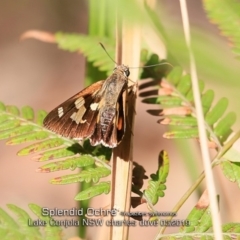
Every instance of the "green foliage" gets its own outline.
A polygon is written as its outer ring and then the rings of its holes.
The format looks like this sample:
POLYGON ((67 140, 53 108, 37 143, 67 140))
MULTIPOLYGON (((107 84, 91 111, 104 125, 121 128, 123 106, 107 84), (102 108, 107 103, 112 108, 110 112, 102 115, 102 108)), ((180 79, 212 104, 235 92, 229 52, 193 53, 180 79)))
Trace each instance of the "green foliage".
MULTIPOLYGON (((62 145, 64 142, 64 140, 60 138, 51 138, 51 139, 41 142, 36 143, 26 147, 20 150, 18 153, 19 156, 29 155, 29 154, 44 150, 51 148, 57 147, 62 145)), ((26 126, 24 127, 28 127, 30 126, 26 126)))
POLYGON ((66 176, 56 178, 51 181, 51 183, 56 184, 66 184, 76 182, 82 182, 84 181, 88 183, 88 182, 93 181, 91 182, 96 183, 100 180, 99 179, 107 176, 110 175, 111 171, 105 167, 97 167, 95 168, 87 168, 86 170, 82 170, 81 172, 77 174, 65 175, 66 176))
MULTIPOLYGON (((158 123, 169 125, 170 131, 166 132, 163 136, 168 139, 177 138, 198 138, 198 133, 197 120, 195 116, 195 109, 193 101, 193 94, 191 88, 190 76, 187 74, 183 74, 183 70, 179 67, 173 68, 171 72, 166 75, 168 69, 165 69, 161 66, 150 69, 145 69, 142 75, 145 77, 151 77, 156 80, 142 83, 140 87, 141 91, 140 96, 143 96, 143 102, 149 104, 155 104, 159 105, 161 110, 157 111, 148 110, 150 114, 156 115, 161 117, 158 123), (160 86, 158 90, 154 90, 148 87, 152 87, 156 85, 160 86), (165 75, 165 79, 159 82, 159 80, 165 75)), ((203 81, 199 81, 199 88, 201 92, 203 110, 205 118, 205 124, 208 135, 209 143, 219 150, 226 142, 232 132, 233 132, 231 128, 236 121, 236 114, 233 112, 226 113, 228 104, 228 100, 223 97, 213 106, 214 90, 204 90, 204 85, 203 81)), ((223 157, 222 161, 219 161, 224 174, 231 182, 236 182, 240 188, 240 154, 232 149, 230 149, 223 157)), ((150 59, 151 64, 156 64, 158 61, 158 57, 154 54, 150 59)))
MULTIPOLYGON (((187 74, 183 74, 183 70, 179 67, 173 68, 170 73, 166 76, 168 69, 164 69, 160 66, 153 69, 144 70, 143 75, 145 77, 151 77, 155 79, 161 79, 164 75, 166 80, 161 80, 159 90, 145 90, 147 87, 157 84, 156 80, 148 83, 143 83, 141 89, 145 89, 140 94, 140 96, 144 97, 143 102, 149 104, 158 104, 162 110, 157 112, 149 110, 150 114, 162 116, 158 123, 171 125, 171 130, 163 135, 166 138, 198 138, 198 133, 197 122, 195 116, 195 109, 193 101, 193 93, 191 87, 191 77, 187 74), (154 97, 151 95, 158 95, 154 97)), ((213 107, 212 104, 214 96, 214 92, 211 90, 204 91, 204 83, 199 80, 199 88, 201 92, 203 109, 205 116, 205 125, 208 132, 209 141, 215 143, 215 147, 218 147, 222 145, 230 135, 232 132, 231 126, 236 122, 236 114, 232 112, 225 114, 228 104, 228 100, 225 98, 220 99, 213 107)), ((155 58, 154 63, 158 63, 158 58, 155 58)), ((153 64, 152 59, 154 58, 150 58, 152 64, 153 64)))
POLYGON ((165 186, 166 181, 169 171, 169 159, 166 151, 161 151, 159 155, 159 165, 156 174, 151 174, 151 180, 148 181, 148 186, 146 190, 145 189, 144 194, 149 201, 150 201, 152 205, 155 205, 158 201, 159 197, 164 197, 164 190, 166 190, 166 184, 165 186))
POLYGON ((240 45, 239 41, 240 31, 240 4, 238 1, 232 0, 209 0, 207 1, 203 1, 205 10, 207 15, 211 21, 212 22, 216 24, 221 31, 222 34, 230 39, 234 46, 233 48, 233 52, 239 57, 240 53, 240 45))
MULTIPOLYGON (((183 240, 193 240, 197 239, 202 240, 213 240, 214 236, 212 228, 212 224, 210 208, 208 204, 204 205, 205 204, 204 200, 201 205, 197 204, 191 211, 186 219, 187 220, 180 221, 182 220, 173 220, 173 222, 175 221, 179 221, 178 224, 181 225, 179 233, 169 234, 166 236, 159 238, 162 240, 170 239, 183 240)), ((238 223, 229 223, 222 225, 223 240, 224 239, 228 239, 230 240, 240 236, 240 224, 238 223)))
POLYGON ((52 227, 49 225, 50 217, 43 217, 41 213, 41 208, 37 205, 33 204, 29 204, 30 210, 41 220, 46 222, 45 227, 41 228, 40 226, 36 226, 32 227, 29 225, 32 225, 34 220, 30 217, 28 213, 22 209, 12 204, 8 204, 7 206, 9 210, 10 210, 15 214, 18 219, 14 220, 7 212, 0 208, 0 236, 1 240, 17 239, 20 240, 62 240, 62 229, 59 227, 52 227))
POLYGON ((80 192, 75 198, 75 200, 80 201, 82 201, 99 195, 104 193, 107 194, 110 192, 110 186, 111 186, 110 182, 101 182, 101 183, 94 185, 87 189, 80 192))
POLYGON ((189 214, 186 220, 188 220, 190 224, 190 226, 184 226, 181 228, 181 232, 189 233, 192 232, 202 233, 205 232, 211 228, 212 226, 211 216, 210 209, 208 206, 200 206, 202 207, 195 206, 189 214))
POLYGON ((232 182, 236 182, 237 183, 239 188, 240 188, 240 162, 234 162, 226 160, 221 162, 221 166, 223 173, 228 180, 232 182))
POLYGON ((114 64, 113 62, 102 48, 98 43, 100 42, 104 45, 108 52, 110 56, 114 59, 115 55, 114 40, 109 39, 109 38, 89 36, 80 34, 73 34, 58 32, 59 33, 55 33, 55 36, 56 42, 59 48, 65 50, 72 52, 79 52, 79 51, 86 57, 89 62, 93 62, 93 66, 99 68, 100 71, 105 71, 109 73, 109 74, 112 73, 113 67, 114 69, 114 64))
POLYGON ((52 172, 57 171, 70 169, 71 170, 76 170, 74 169, 79 168, 88 167, 94 165, 95 161, 93 157, 89 155, 85 155, 83 154, 80 156, 74 157, 72 158, 68 158, 62 161, 59 161, 47 164, 39 168, 39 172, 52 172))
MULTIPOLYGON (((78 168, 88 168, 77 174, 70 174, 52 179, 50 183, 57 184, 67 184, 85 181, 86 183, 92 182, 97 183, 100 179, 109 175, 110 171, 107 163, 110 158, 110 154, 111 150, 102 146, 92 147, 89 143, 85 142, 82 147, 75 141, 57 136, 57 134, 53 133, 42 127, 42 122, 47 113, 43 111, 39 111, 37 114, 37 118, 35 119, 33 110, 30 106, 23 107, 21 111, 16 106, 6 106, 0 101, 0 139, 6 139, 8 145, 14 145, 32 141, 37 141, 37 142, 21 149, 18 153, 19 156, 29 155, 34 153, 33 159, 39 162, 59 159, 61 160, 46 164, 38 168, 38 172, 46 173, 47 172, 60 171, 69 169, 73 171, 78 168), (96 158, 98 161, 97 165, 95 164, 96 158)), ((98 189, 97 185, 96 185, 93 192, 106 192, 98 189)), ((102 189, 102 185, 99 185, 99 188, 102 189)), ((90 194, 89 198, 95 194, 90 194)))
POLYGON ((45 239, 48 240, 54 240, 61 239, 62 235, 62 233, 61 229, 58 225, 54 225, 54 227, 51 226, 52 223, 55 224, 54 221, 54 219, 49 216, 43 216, 42 213, 42 207, 39 206, 35 204, 29 204, 29 207, 34 214, 41 220, 45 222, 46 222, 46 227, 45 231, 46 231, 45 239), (51 221, 51 225, 50 223, 51 221))

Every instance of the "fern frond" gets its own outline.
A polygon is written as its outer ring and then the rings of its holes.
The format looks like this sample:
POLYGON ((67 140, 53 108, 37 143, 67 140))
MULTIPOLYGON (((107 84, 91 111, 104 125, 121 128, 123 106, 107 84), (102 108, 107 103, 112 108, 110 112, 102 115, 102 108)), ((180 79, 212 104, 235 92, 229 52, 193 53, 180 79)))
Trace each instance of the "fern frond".
MULTIPOLYGON (((175 222, 179 221, 178 225, 182 225, 180 228, 180 232, 175 234, 171 234, 167 236, 169 237, 173 237, 170 239, 187 239, 191 240, 198 239, 214 239, 213 235, 212 224, 212 218, 210 209, 209 204, 208 195, 207 191, 205 191, 194 208, 191 211, 187 217, 186 220, 182 221, 182 222, 178 220, 175 222)), ((227 223, 222 226, 222 229, 223 239, 234 239, 237 235, 239 238, 240 234, 240 224, 238 223, 227 223)), ((165 238, 160 238, 163 239, 165 238)))
MULTIPOLYGON (((229 233, 238 235, 239 238, 240 234, 240 223, 227 223, 223 225, 222 228, 223 232, 225 233, 229 233)), ((231 239, 233 238, 228 238, 231 239)))
POLYGON ((96 183, 100 180, 99 179, 107 176, 111 173, 110 169, 108 169, 104 167, 98 167, 94 168, 87 168, 86 170, 82 170, 80 173, 76 174, 66 175, 62 177, 54 178, 51 182, 51 183, 56 184, 66 184, 76 182, 82 182, 84 181, 88 183, 88 182, 93 181, 91 182, 96 183))
MULTIPOLYGON (((144 97, 143 102, 150 104, 159 104, 162 110, 158 111, 154 110, 149 110, 148 112, 153 115, 161 116, 161 118, 158 122, 162 124, 166 124, 171 126, 171 130, 163 135, 166 138, 198 138, 198 133, 197 122, 195 116, 195 109, 193 101, 193 95, 191 87, 191 80, 189 74, 183 74, 183 70, 179 67, 173 68, 171 72, 167 75, 163 68, 157 68, 144 70, 143 77, 150 77, 155 79, 154 81, 145 83, 142 84, 141 89, 145 89, 146 87, 153 86, 157 83, 156 79, 160 79, 164 76, 166 76, 164 80, 159 81, 158 89, 141 91, 140 96, 144 97), (154 98, 153 95, 159 95, 154 98)), ((220 148, 232 132, 231 126, 236 122, 236 115, 233 111, 224 115, 227 109, 228 104, 228 100, 225 98, 220 99, 213 107, 212 104, 214 96, 214 92, 211 90, 204 91, 204 85, 203 81, 199 81, 199 86, 202 98, 202 104, 205 117, 205 124, 208 134, 209 142, 216 148, 220 148)))
POLYGON ((53 240, 57 239, 55 240, 61 239, 62 235, 62 231, 61 226, 60 228, 58 224, 55 224, 55 220, 49 216, 43 216, 42 209, 43 208, 35 204, 29 204, 29 207, 34 214, 41 220, 45 222, 45 239, 53 240), (52 226, 53 224, 54 226, 54 227, 52 226))
MULTIPOLYGON (((52 138, 45 141, 36 143, 26 147, 20 150, 18 153, 19 156, 30 155, 28 154, 34 153, 52 148, 61 146, 64 142, 64 140, 60 138, 52 138)), ((30 127, 28 126, 23 126, 26 127, 30 127)), ((1 132, 0 135, 1 137, 1 132)))
POLYGON ((8 204, 7 207, 16 215, 18 219, 14 220, 7 212, 0 208, 0 238, 3 240, 16 239, 23 240, 27 239, 32 240, 43 240, 47 239, 56 240, 62 240, 62 229, 59 227, 52 227, 49 225, 50 217, 42 217, 42 208, 34 204, 30 204, 29 207, 32 211, 38 217, 38 221, 45 221, 46 223, 42 229, 40 226, 34 225, 34 227, 31 227, 35 220, 32 219, 27 212, 13 204, 8 204), (42 234, 40 228, 43 232, 42 234))
POLYGON ((239 58, 240 52, 240 43, 239 39, 240 33, 240 4, 238 1, 230 0, 226 1, 220 0, 222 1, 216 0, 210 0, 206 1, 207 0, 203 1, 205 10, 207 15, 211 22, 212 22, 217 25, 223 35, 230 39, 234 46, 233 51, 239 58))
POLYGON ((37 171, 45 173, 47 172, 60 171, 69 169, 73 171, 77 168, 89 167, 78 174, 70 174, 53 179, 50 183, 59 184, 67 184, 84 181, 89 182, 91 181, 95 183, 99 181, 100 179, 109 175, 110 171, 106 161, 110 159, 111 150, 102 146, 92 147, 89 143, 84 142, 83 146, 79 145, 76 141, 61 137, 54 133, 49 131, 42 126, 42 122, 47 113, 43 111, 39 111, 35 120, 34 119, 34 110, 28 106, 21 109, 21 111, 15 106, 6 106, 0 101, 0 139, 5 139, 7 140, 6 144, 11 145, 19 144, 37 140, 37 142, 21 149, 18 153, 19 156, 29 155, 34 153, 33 159, 40 162, 43 161, 55 160, 60 159, 60 160, 39 167, 37 171))
POLYGON ((64 160, 55 162, 53 163, 46 164, 38 169, 38 172, 52 172, 57 171, 70 169, 71 170, 75 170, 76 168, 80 168, 87 167, 95 164, 95 159, 91 156, 82 154, 81 156, 77 156, 72 158, 68 158, 64 160))
POLYGON ((110 186, 111 188, 110 182, 101 182, 101 183, 94 185, 85 190, 81 191, 75 198, 75 200, 80 201, 86 200, 99 195, 104 193, 107 194, 110 192, 110 186))
POLYGON ((166 190, 166 184, 165 186, 166 181, 169 171, 169 160, 168 155, 166 151, 161 151, 159 155, 159 165, 156 174, 151 174, 151 180, 148 181, 148 186, 146 190, 144 191, 144 195, 145 195, 148 201, 150 201, 151 205, 155 205, 158 201, 159 197, 163 197, 165 194, 164 195, 164 190, 166 190))
POLYGON ((116 58, 115 57, 115 42, 113 38, 108 37, 103 37, 87 35, 75 33, 68 33, 60 32, 52 33, 41 31, 35 30, 31 30, 22 34, 21 39, 34 38, 45 42, 56 43, 60 49, 67 51, 74 52, 80 52, 86 57, 88 61, 93 63, 93 66, 98 68, 101 71, 109 73, 112 73, 113 67, 113 62, 106 53, 101 47, 98 43, 100 42, 104 45, 112 59, 116 58))
POLYGON ((113 67, 113 63, 112 61, 107 55, 104 50, 100 47, 98 43, 102 42, 106 48, 110 56, 114 59, 115 55, 114 39, 105 38, 101 37, 101 38, 97 37, 80 34, 73 34, 60 32, 56 32, 58 33, 55 33, 55 39, 58 46, 61 49, 73 52, 79 51, 80 52, 87 58, 89 62, 93 62, 93 66, 94 66, 100 69, 98 70, 109 72, 107 73, 112 72, 113 67))
POLYGON ((190 226, 184 226, 181 228, 181 232, 189 233, 192 232, 202 233, 207 231, 208 230, 212 227, 212 223, 210 210, 209 206, 207 207, 199 207, 195 206, 189 214, 186 220, 189 222, 190 226))

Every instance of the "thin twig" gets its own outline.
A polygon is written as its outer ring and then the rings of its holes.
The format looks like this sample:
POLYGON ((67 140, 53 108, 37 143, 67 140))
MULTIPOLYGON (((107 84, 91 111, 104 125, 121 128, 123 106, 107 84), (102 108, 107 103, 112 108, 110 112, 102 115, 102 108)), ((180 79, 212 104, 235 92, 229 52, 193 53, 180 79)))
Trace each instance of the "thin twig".
POLYGON ((190 60, 190 69, 194 96, 194 100, 196 108, 196 113, 197 117, 199 134, 200 144, 203 161, 206 177, 207 184, 207 188, 209 193, 210 203, 210 207, 213 221, 213 227, 215 239, 222 240, 221 221, 220 217, 218 213, 218 207, 216 195, 216 192, 212 170, 211 162, 208 148, 206 130, 205 131, 204 118, 201 100, 200 93, 198 85, 198 81, 196 68, 195 61, 191 46, 190 31, 188 15, 186 1, 184 0, 180 0, 180 4, 182 15, 184 32, 189 54, 190 60))

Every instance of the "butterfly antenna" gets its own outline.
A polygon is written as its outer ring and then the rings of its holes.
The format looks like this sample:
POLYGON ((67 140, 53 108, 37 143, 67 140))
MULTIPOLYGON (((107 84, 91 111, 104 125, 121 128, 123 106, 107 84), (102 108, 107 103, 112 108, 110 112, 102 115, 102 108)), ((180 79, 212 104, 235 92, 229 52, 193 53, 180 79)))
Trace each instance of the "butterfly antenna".
POLYGON ((165 63, 160 63, 146 66, 138 67, 129 67, 130 69, 139 68, 147 68, 156 66, 165 65, 165 64, 170 65, 173 69, 173 65, 167 62, 163 62, 165 63))
POLYGON ((112 61, 117 65, 118 65, 110 55, 107 51, 103 44, 100 42, 99 43, 103 49, 112 61))

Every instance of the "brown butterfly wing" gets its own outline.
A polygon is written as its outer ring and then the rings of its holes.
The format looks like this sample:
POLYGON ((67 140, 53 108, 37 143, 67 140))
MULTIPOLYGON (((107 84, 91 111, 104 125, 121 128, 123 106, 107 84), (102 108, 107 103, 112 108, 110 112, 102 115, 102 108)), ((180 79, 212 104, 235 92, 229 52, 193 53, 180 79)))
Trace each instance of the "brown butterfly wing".
POLYGON ((91 136, 95 130, 97 119, 98 113, 98 109, 91 109, 91 104, 97 103, 101 100, 98 94, 102 87, 104 80, 95 83, 84 89, 51 111, 46 117, 43 123, 46 128, 63 136, 75 139, 80 139, 87 138, 91 136))
POLYGON ((101 112, 94 132, 90 138, 91 143, 93 146, 97 145, 101 143, 105 146, 113 148, 117 146, 122 139, 124 135, 126 126, 125 118, 126 110, 126 98, 127 90, 126 90, 121 94, 120 95, 115 107, 108 107, 102 110, 101 112), (106 122, 103 121, 105 120, 106 122))

